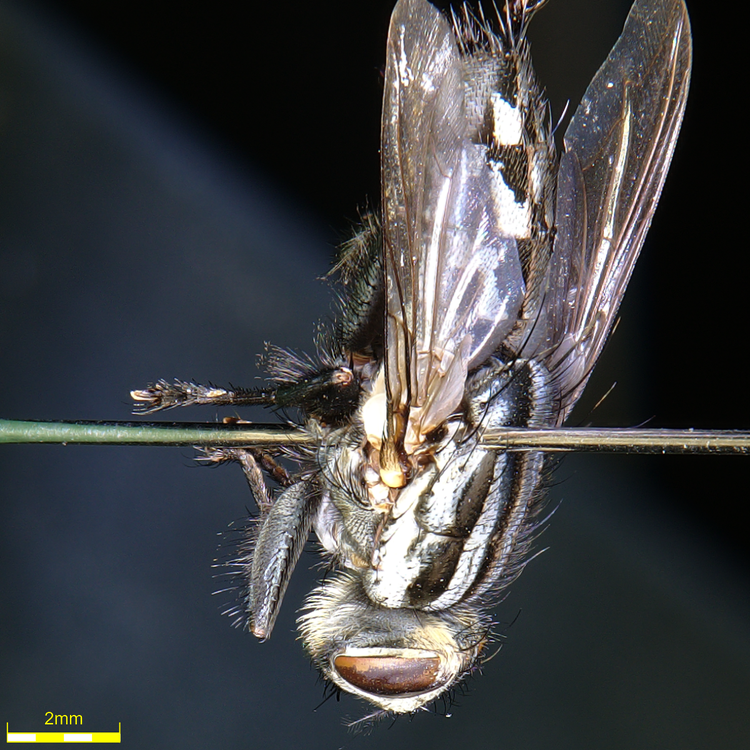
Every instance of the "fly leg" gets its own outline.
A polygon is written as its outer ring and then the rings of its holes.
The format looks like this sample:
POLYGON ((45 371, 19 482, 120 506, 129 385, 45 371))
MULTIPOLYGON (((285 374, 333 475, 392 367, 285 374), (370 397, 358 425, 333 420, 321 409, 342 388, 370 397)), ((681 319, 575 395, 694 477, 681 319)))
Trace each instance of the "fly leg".
POLYGON ((171 383, 160 378, 156 383, 150 384, 144 389, 130 391, 131 398, 136 402, 133 410, 141 415, 178 407, 197 405, 230 406, 272 406, 275 402, 275 389, 236 388, 224 389, 210 384, 206 385, 178 380, 171 383))
POLYGON ((240 464, 253 497, 260 512, 261 521, 269 514, 274 503, 273 497, 263 474, 263 470, 282 488, 289 487, 293 482, 286 469, 280 464, 266 451, 258 449, 231 447, 205 448, 200 460, 207 463, 217 464, 232 461, 240 464))
POLYGON ((233 460, 240 464, 260 512, 260 517, 242 548, 236 564, 240 568, 245 590, 243 607, 251 630, 255 636, 263 640, 270 636, 287 586, 310 532, 319 501, 319 494, 313 480, 293 481, 283 467, 264 451, 253 449, 228 447, 207 449, 204 460, 219 463, 233 460), (274 498, 266 483, 263 472, 267 472, 283 488, 274 498))
POLYGON ((279 384, 260 388, 223 388, 178 380, 171 382, 161 379, 143 389, 131 391, 131 397, 135 402, 134 412, 141 414, 147 414, 178 407, 196 405, 231 406, 252 406, 275 407, 281 409, 297 409, 305 415, 314 417, 325 424, 341 423, 350 417, 358 407, 361 394, 360 377, 350 366, 343 364, 298 373, 296 378, 291 378, 279 384))

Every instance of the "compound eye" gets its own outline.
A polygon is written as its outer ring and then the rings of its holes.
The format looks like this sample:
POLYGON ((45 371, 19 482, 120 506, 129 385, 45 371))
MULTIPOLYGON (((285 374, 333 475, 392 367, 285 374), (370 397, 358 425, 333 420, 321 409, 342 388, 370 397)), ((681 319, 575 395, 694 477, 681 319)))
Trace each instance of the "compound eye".
POLYGON ((435 688, 439 685, 440 659, 436 656, 370 656, 341 654, 334 659, 334 666, 339 675, 353 686, 366 693, 383 696, 400 696, 422 693, 435 688))

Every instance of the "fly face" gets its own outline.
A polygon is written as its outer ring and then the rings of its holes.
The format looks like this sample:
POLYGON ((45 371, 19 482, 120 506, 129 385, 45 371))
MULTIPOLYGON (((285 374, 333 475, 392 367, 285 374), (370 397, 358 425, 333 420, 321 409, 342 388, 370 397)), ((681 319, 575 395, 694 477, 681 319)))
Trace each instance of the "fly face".
POLYGON ((453 26, 425 0, 399 0, 392 17, 388 41, 382 125, 382 218, 366 217, 364 229, 345 247, 339 268, 346 293, 341 321, 321 345, 318 360, 304 360, 272 348, 266 362, 272 384, 267 389, 228 391, 182 383, 163 383, 133 393, 145 412, 188 403, 253 404, 300 409, 317 448, 297 455, 304 468, 291 477, 270 456, 254 449, 211 451, 208 459, 240 461, 262 514, 257 529, 235 565, 247 584, 241 612, 257 637, 269 637, 287 584, 311 529, 338 569, 309 596, 300 624, 304 645, 323 674, 337 686, 394 713, 412 712, 442 694, 476 666, 487 643, 490 603, 520 571, 537 527, 547 458, 540 452, 503 453, 481 447, 482 432, 497 427, 554 427, 562 424, 581 394, 610 331, 665 179, 685 106, 691 66, 690 26, 683 0, 635 0, 622 35, 590 85, 565 134, 563 155, 556 155, 546 102, 533 72, 525 32, 532 15, 544 3, 515 0, 500 14, 498 34, 468 17, 453 26), (282 486, 276 497, 265 487, 264 470, 282 486))

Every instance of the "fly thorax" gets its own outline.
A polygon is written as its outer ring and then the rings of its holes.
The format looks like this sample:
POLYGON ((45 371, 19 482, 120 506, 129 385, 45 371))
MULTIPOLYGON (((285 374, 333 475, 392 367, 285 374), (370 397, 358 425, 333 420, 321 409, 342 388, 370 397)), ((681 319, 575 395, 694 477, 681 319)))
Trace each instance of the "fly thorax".
POLYGON ((379 522, 370 505, 367 492, 362 479, 366 462, 364 447, 364 437, 361 424, 356 420, 345 426, 334 429, 317 428, 320 433, 320 441, 316 457, 321 495, 321 502, 313 524, 314 529, 320 543, 345 568, 358 569, 368 565, 372 555, 372 540, 379 522))
POLYGON ((355 418, 349 425, 324 432, 317 455, 321 493, 321 502, 314 524, 316 535, 325 549, 336 557, 338 562, 345 568, 356 571, 371 567, 376 544, 385 522, 391 513, 398 494, 382 482, 378 469, 378 452, 366 439, 361 421, 355 418))

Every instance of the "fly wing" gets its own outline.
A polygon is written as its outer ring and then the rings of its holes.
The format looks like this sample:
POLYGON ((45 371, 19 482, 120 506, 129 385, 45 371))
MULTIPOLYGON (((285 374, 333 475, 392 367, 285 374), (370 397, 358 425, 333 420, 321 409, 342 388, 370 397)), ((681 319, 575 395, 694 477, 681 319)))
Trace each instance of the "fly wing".
POLYGON ((588 88, 566 132, 558 176, 556 219, 557 234, 542 309, 522 354, 543 357, 555 377, 560 400, 559 424, 563 421, 580 396, 606 340, 651 221, 669 167, 686 104, 692 61, 692 49, 689 20, 683 0, 637 0, 631 9, 622 34, 588 88))
POLYGON ((402 445, 409 426, 417 439, 442 423, 460 404, 468 369, 482 361, 497 348, 515 322, 525 291, 515 238, 501 232, 493 202, 495 173, 487 166, 487 147, 480 142, 477 124, 467 112, 463 62, 451 26, 426 0, 400 0, 392 16, 388 42, 382 126, 382 184, 384 269, 387 306, 385 368, 385 385, 388 414, 385 441, 402 445))

